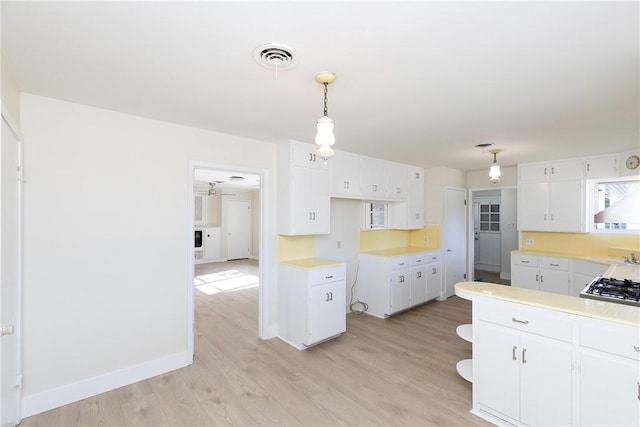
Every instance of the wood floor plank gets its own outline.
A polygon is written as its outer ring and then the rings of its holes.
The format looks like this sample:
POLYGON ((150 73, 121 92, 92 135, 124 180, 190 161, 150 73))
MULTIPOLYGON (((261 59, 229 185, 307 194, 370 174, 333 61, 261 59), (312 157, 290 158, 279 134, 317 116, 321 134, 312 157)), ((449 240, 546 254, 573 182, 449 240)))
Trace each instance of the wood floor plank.
MULTIPOLYGON (((433 301, 384 320, 362 314, 347 315, 347 333, 301 352, 278 339, 263 341, 257 338, 258 287, 212 294, 195 291, 195 352, 194 365, 25 419, 24 427, 162 426, 230 425, 309 426, 369 425, 454 426, 487 426, 491 424, 471 414, 471 385, 458 376, 455 369, 456 361, 471 357, 471 344, 457 337, 455 330, 458 325, 471 322, 471 303, 454 296, 443 302, 433 301)), ((196 265, 196 274, 203 274, 200 284, 223 276, 258 275, 257 263, 252 260, 196 265)), ((229 287, 218 283, 220 288, 229 287)))

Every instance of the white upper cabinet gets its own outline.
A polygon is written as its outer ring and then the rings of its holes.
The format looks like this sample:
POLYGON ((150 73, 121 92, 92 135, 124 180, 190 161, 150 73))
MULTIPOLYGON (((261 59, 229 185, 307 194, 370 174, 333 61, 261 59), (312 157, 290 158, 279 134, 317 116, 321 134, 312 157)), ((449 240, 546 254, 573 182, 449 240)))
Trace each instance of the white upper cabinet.
POLYGON ((361 171, 362 183, 362 190, 361 195, 365 198, 373 200, 386 200, 388 195, 387 190, 388 181, 387 176, 387 162, 383 160, 366 157, 362 157, 362 167, 361 171))
POLYGON ((331 187, 331 197, 337 197, 349 198, 359 196, 361 191, 361 156, 347 152, 337 151, 335 156, 329 160, 329 164, 331 187))
POLYGON ((289 164, 310 168, 314 168, 328 171, 329 167, 328 162, 326 162, 317 156, 316 153, 318 146, 314 144, 303 143, 294 141, 290 141, 288 144, 289 149, 288 150, 289 164))
POLYGON ((408 166, 401 164, 389 163, 387 167, 388 189, 388 200, 407 200, 408 186, 408 166))
POLYGON ((584 162, 584 174, 587 179, 598 178, 610 178, 618 176, 617 163, 617 155, 607 155, 603 156, 586 158, 584 162))
POLYGON ((581 179, 583 176, 583 161, 580 159, 572 159, 552 162, 523 164, 518 166, 519 182, 558 180, 571 179, 581 179))
POLYGON ((407 197, 406 201, 399 201, 389 204, 389 228, 398 229, 420 229, 424 228, 424 172, 422 168, 408 166, 406 169, 407 193, 407 197))
POLYGON ((278 173, 278 202, 277 233, 285 235, 303 235, 326 234, 330 233, 330 204, 329 175, 328 166, 315 155, 316 145, 293 142, 278 145, 277 151, 278 173))
POLYGON ((586 211, 586 193, 582 159, 541 163, 535 163, 518 165, 518 229, 530 231, 587 232, 586 211))

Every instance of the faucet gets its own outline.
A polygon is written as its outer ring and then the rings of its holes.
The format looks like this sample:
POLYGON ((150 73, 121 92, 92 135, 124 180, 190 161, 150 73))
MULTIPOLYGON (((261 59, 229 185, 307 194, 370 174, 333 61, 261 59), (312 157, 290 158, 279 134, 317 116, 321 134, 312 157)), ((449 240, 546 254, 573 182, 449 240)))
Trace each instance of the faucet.
POLYGON ((624 256, 624 261, 625 263, 638 264, 638 261, 635 253, 631 253, 630 255, 631 259, 629 259, 629 257, 624 256))

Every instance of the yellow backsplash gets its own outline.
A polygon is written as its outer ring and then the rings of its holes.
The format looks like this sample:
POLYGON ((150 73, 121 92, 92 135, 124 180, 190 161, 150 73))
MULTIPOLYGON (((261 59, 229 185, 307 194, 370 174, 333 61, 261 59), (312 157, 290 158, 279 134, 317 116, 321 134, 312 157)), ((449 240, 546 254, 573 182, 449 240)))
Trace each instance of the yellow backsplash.
POLYGON ((428 225, 420 230, 382 230, 360 231, 360 251, 369 251, 411 246, 412 247, 431 249, 438 249, 440 246, 440 225, 428 225), (425 243, 425 237, 427 237, 427 241, 425 243))
POLYGON ((278 262, 289 260, 311 258, 315 257, 315 237, 311 235, 295 236, 277 235, 277 248, 278 262))
POLYGON ((522 232, 522 251, 529 251, 553 252, 561 254, 587 256, 606 256, 617 257, 628 256, 629 252, 636 252, 640 253, 640 234, 615 234, 593 233, 563 233, 541 232, 522 232), (527 239, 533 239, 534 243, 530 245, 525 244, 527 239))

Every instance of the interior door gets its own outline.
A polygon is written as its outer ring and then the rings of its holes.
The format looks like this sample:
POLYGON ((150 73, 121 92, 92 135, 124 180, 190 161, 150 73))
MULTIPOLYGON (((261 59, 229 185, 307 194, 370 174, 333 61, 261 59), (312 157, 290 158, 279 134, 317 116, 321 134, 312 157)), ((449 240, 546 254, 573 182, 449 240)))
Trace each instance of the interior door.
POLYGON ((251 202, 248 200, 228 200, 226 203, 226 210, 225 214, 227 229, 227 258, 228 260, 249 258, 250 252, 251 226, 251 202))
POLYGON ((446 189, 445 206, 444 233, 444 246, 446 250, 444 254, 445 262, 445 288, 444 297, 447 298, 455 294, 454 284, 458 282, 464 281, 466 276, 466 230, 465 223, 466 203, 466 197, 465 190, 461 189, 446 189))
POLYGON ((0 258, 0 274, 1 278, 0 295, 0 364, 0 425, 5 426, 16 426, 20 421, 20 376, 20 309, 21 305, 20 294, 20 225, 21 205, 20 188, 21 182, 16 175, 17 167, 21 167, 20 153, 21 149, 20 140, 13 132, 3 111, 2 117, 0 166, 1 194, 0 229, 1 233, 0 258))

